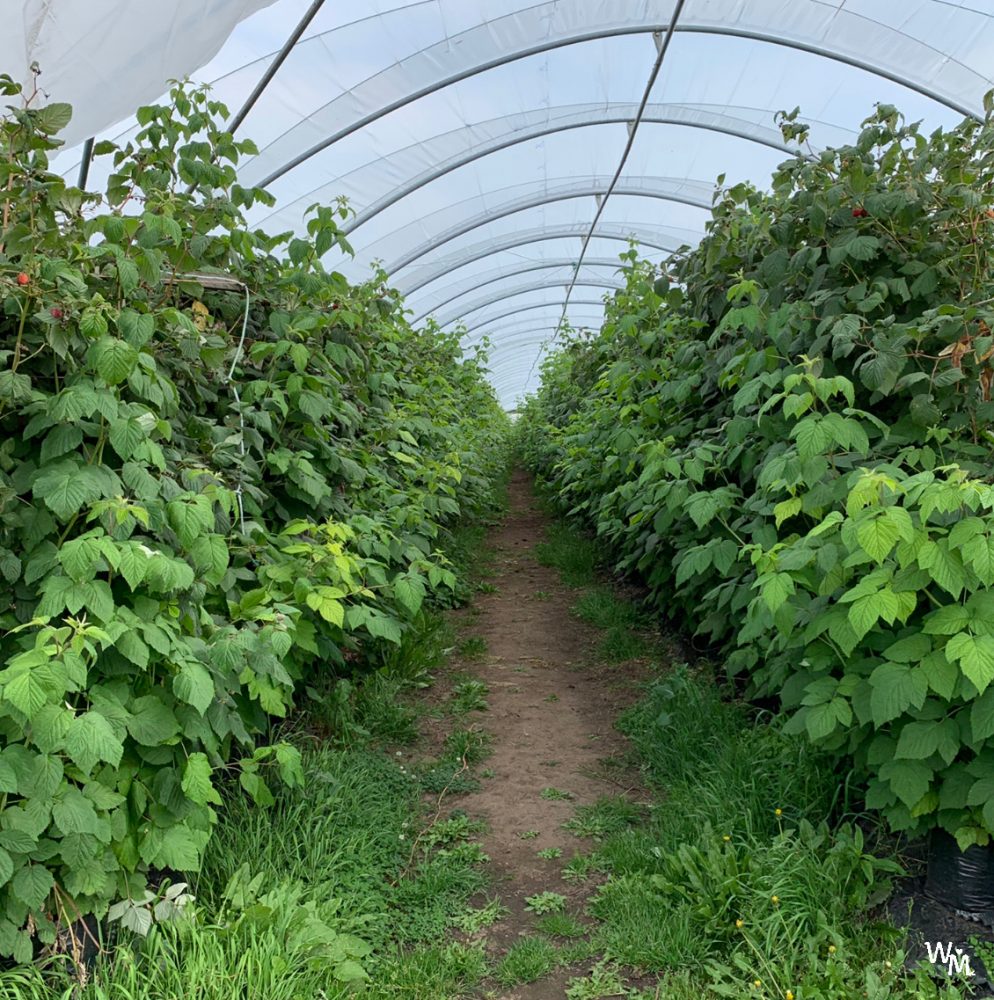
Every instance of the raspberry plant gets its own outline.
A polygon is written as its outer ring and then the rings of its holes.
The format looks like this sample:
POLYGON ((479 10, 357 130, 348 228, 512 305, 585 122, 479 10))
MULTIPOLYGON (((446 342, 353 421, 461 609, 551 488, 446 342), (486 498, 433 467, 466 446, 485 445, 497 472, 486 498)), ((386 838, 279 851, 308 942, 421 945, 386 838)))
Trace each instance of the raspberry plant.
POLYGON ((197 870, 211 835, 225 772, 262 807, 272 802, 272 780, 300 781, 298 751, 271 739, 272 727, 322 672, 355 670, 401 640, 426 601, 446 601, 456 581, 443 553, 446 526, 484 507, 498 463, 502 416, 482 374, 483 356, 462 358, 456 338, 411 329, 381 276, 356 287, 321 263, 331 249, 347 249, 336 224, 346 209, 315 206, 304 237, 248 231, 242 213, 267 195, 238 185, 236 163, 255 148, 224 131, 225 109, 202 92, 177 87, 172 106, 142 108, 138 136, 121 149, 101 142, 95 152, 114 161, 105 195, 80 192, 47 169, 71 110, 63 104, 37 108, 4 76, 0 88, 13 105, 0 122, 0 951, 22 962, 82 913, 104 914, 112 901, 144 899, 149 869, 197 870))
MULTIPOLYGON (((712 645, 757 696, 777 695, 790 715, 786 728, 850 759, 865 782, 867 805, 882 811, 894 830, 920 832, 939 826, 955 834, 961 846, 988 843, 994 831, 994 493, 991 483, 994 328, 994 131, 987 97, 987 118, 925 135, 890 106, 878 106, 852 145, 810 154, 806 146, 776 171, 768 194, 740 184, 719 192, 703 242, 674 259, 663 279, 632 250, 626 256, 627 286, 609 302, 605 327, 595 336, 573 336, 545 363, 543 387, 525 406, 518 435, 526 459, 556 490, 564 508, 591 524, 613 549, 620 569, 642 575, 659 610, 712 645)), ((794 114, 783 116, 784 137, 804 142, 807 133, 794 114)))

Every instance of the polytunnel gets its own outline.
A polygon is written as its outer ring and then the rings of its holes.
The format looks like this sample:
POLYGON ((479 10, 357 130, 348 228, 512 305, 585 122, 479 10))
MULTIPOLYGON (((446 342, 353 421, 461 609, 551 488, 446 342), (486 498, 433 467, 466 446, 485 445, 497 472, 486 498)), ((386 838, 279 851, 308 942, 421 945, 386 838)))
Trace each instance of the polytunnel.
POLYGON ((350 278, 364 278, 377 261, 419 322, 433 315, 444 328, 464 327, 468 344, 490 333, 492 376, 507 409, 536 385, 539 356, 564 320, 576 327, 598 324, 597 300, 617 286, 617 257, 631 239, 656 263, 702 236, 719 176, 764 185, 776 163, 850 140, 875 101, 896 105, 911 119, 939 127, 982 112, 982 95, 994 85, 992 0, 372 0, 273 0, 188 2, 27 0, 0 40, 0 63, 33 87, 32 65, 45 97, 72 102, 76 110, 57 169, 98 182, 102 161, 86 166, 91 138, 127 136, 136 105, 159 97, 172 77, 205 81, 236 114, 234 124, 260 148, 241 168, 242 182, 267 188, 276 204, 255 209, 249 222, 275 232, 302 229, 307 206, 346 197, 353 214, 345 227, 356 255, 328 261, 350 278), (805 148, 787 147, 774 115, 797 106, 812 128, 805 148))

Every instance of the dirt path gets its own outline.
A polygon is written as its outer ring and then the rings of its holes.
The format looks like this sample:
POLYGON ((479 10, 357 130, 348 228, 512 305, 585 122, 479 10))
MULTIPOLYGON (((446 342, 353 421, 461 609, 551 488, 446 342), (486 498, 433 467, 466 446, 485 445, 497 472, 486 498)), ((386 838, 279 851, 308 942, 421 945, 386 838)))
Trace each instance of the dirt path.
MULTIPOLYGON (((626 742, 613 726, 618 714, 635 699, 637 667, 599 664, 594 657, 600 634, 570 613, 578 592, 563 586, 557 570, 540 565, 533 550, 542 539, 549 519, 538 509, 527 477, 518 471, 510 484, 510 513, 491 539, 496 575, 488 579, 497 589, 476 598, 477 618, 463 633, 485 639, 487 651, 483 659, 459 667, 489 685, 488 710, 478 721, 493 737, 493 754, 485 764, 494 772, 478 791, 459 800, 460 808, 489 825, 483 842, 495 868, 495 891, 511 913, 487 932, 487 943, 498 953, 535 929, 536 916, 525 910, 525 898, 537 893, 551 890, 567 896, 569 911, 580 915, 591 885, 564 881, 560 870, 576 851, 589 852, 591 845, 561 828, 579 806, 628 792, 640 798, 633 775, 606 771, 603 762, 624 752, 626 742), (561 858, 544 860, 536 853, 545 848, 562 848, 561 858), (570 799, 546 798, 541 793, 550 788, 570 793, 570 799)), ((506 1000, 541 1000, 564 997, 564 985, 575 969, 500 994, 506 1000)))

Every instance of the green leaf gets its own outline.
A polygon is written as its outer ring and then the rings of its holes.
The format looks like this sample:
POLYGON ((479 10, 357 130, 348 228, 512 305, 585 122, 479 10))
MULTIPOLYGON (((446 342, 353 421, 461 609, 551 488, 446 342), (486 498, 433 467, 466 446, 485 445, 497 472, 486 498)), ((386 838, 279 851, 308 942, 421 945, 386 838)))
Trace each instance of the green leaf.
POLYGON ((81 582, 92 578, 95 565, 101 556, 100 547, 94 537, 80 537, 64 543, 59 551, 59 560, 67 574, 76 582, 81 582))
POLYGON ((119 569, 132 591, 136 590, 145 578, 149 563, 149 557, 137 543, 132 543, 121 549, 119 569))
POLYGON ((76 787, 68 787, 53 806, 53 819, 63 835, 74 834, 100 834, 100 822, 92 803, 76 787))
POLYGON ((932 721, 925 722, 912 722, 902 726, 895 757, 911 759, 925 759, 937 751, 941 735, 940 723, 932 721))
POLYGON ((862 521, 857 528, 857 539, 860 545, 869 556, 878 562, 882 562, 890 553, 900 536, 899 527, 895 522, 887 517, 884 511, 879 511, 869 518, 862 521))
POLYGON ((884 663, 876 667, 870 676, 871 694, 870 705, 874 725, 881 726, 893 720, 912 707, 920 708, 924 701, 927 691, 927 680, 922 670, 913 670, 904 664, 884 663))
POLYGON ((18 673, 3 685, 3 698, 21 712, 28 720, 32 719, 48 701, 49 696, 47 688, 43 684, 36 671, 30 668, 25 668, 18 673))
POLYGON ((228 548, 223 537, 215 534, 201 536, 195 540, 189 550, 192 559, 197 570, 203 573, 207 582, 216 585, 223 579, 229 565, 229 555, 228 548))
POLYGON ((774 506, 774 513, 776 525, 779 528, 783 522, 798 514, 802 508, 802 500, 797 497, 780 502, 774 506))
POLYGON ((111 385, 116 385, 126 380, 136 365, 138 358, 138 350, 127 342, 114 337, 105 335, 93 344, 89 353, 90 362, 101 377, 111 385))
POLYGON ((958 662, 961 670, 982 694, 994 678, 994 637, 986 635, 976 636, 964 632, 950 637, 945 648, 946 654, 950 660, 958 662))
POLYGON ((184 765, 183 776, 181 786, 184 793, 190 800, 199 805, 210 803, 220 804, 221 800, 213 786, 211 778, 212 768, 206 755, 199 752, 191 754, 184 765))
POLYGON ((986 691, 972 703, 970 715, 971 730, 973 741, 985 740, 994 735, 994 688, 989 687, 986 691))
POLYGON ((52 102, 34 110, 33 115, 34 123, 37 129, 49 136, 53 136, 65 129, 71 121, 73 112, 72 105, 64 102, 52 102))
POLYGON ((157 865, 175 869, 182 872, 199 870, 201 862, 202 850, 208 834, 202 831, 195 831, 184 825, 180 824, 168 828, 164 831, 156 858, 157 865))
POLYGON ((157 746, 172 740, 180 730, 180 725, 173 712, 154 696, 144 696, 135 700, 131 707, 132 714, 127 723, 127 730, 137 742, 146 746, 157 746))
POLYGON ((425 595, 424 586, 418 578, 400 577, 394 582, 394 595, 399 603, 413 616, 417 614, 421 607, 425 595))
POLYGON ((29 864, 21 869, 15 874, 11 883, 11 890, 14 896, 31 909, 35 910, 39 909, 47 898, 54 885, 54 878, 50 871, 42 865, 36 864, 29 864))
POLYGON ((780 608, 795 591, 794 579, 788 573, 775 573, 761 578, 761 593, 763 600, 770 611, 775 612, 780 608))
POLYGON ((48 466, 44 466, 36 476, 32 487, 34 496, 44 501, 45 505, 62 521, 67 521, 87 504, 102 496, 102 481, 92 466, 80 466, 72 460, 63 460, 48 466))
POLYGON ((119 636, 114 645, 117 650, 131 662, 143 670, 148 666, 150 655, 149 648, 136 631, 132 630, 126 630, 119 636))
POLYGON ((206 497, 199 496, 191 499, 170 501, 167 505, 167 518, 184 548, 189 549, 198 537, 213 527, 214 517, 210 504, 206 497))
POLYGON ((352 959, 345 959, 337 964, 334 969, 334 975, 335 979, 341 982, 354 982, 369 978, 364 968, 356 961, 352 959))
POLYGON ((343 627, 345 618, 345 608, 337 598, 343 596, 342 592, 336 588, 320 587, 307 594, 306 602, 308 606, 317 611, 328 622, 339 627, 343 627))
POLYGON ((810 414, 794 426, 790 432, 790 436, 796 438, 799 457, 806 459, 823 454, 830 450, 835 442, 830 427, 819 414, 810 414))
POLYGON ((994 535, 984 534, 970 542, 965 548, 966 559, 984 585, 988 587, 994 586, 994 535))
POLYGON ((14 872, 14 865, 13 860, 7 850, 0 848, 0 886, 6 885, 10 880, 14 872))
POLYGON ((139 419, 133 418, 114 420, 110 425, 108 436, 111 445, 119 457, 125 461, 131 458, 139 447, 146 439, 146 434, 139 419))
POLYGON ((67 730, 65 740, 66 751, 84 773, 89 774, 99 761, 103 761, 116 767, 120 763, 123 753, 123 744, 116 736, 112 727, 103 715, 91 710, 73 719, 67 730))
POLYGON ((888 624, 893 624, 900 611, 898 598, 888 586, 874 593, 869 594, 854 601, 849 608, 848 620, 860 639, 881 619, 885 620, 888 624))
POLYGON ((926 541, 919 550, 918 559, 919 565, 928 571, 937 584, 957 599, 965 586, 966 579, 961 556, 958 551, 950 548, 947 539, 942 538, 935 541, 926 541))
POLYGON ((204 715, 215 699, 215 687, 213 679, 207 669, 201 664, 193 662, 188 662, 183 664, 179 673, 175 675, 173 682, 173 690, 178 698, 197 709, 200 714, 204 715))
POLYGON ((894 792, 909 809, 914 807, 928 791, 933 777, 933 770, 920 760, 895 759, 882 765, 879 773, 881 778, 889 783, 894 792))

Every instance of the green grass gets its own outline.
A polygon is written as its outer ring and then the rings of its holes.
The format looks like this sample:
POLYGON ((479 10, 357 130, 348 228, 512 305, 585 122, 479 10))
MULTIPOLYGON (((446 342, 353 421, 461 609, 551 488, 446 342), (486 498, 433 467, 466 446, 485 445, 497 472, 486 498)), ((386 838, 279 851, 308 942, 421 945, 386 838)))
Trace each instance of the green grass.
POLYGON ((583 937, 589 929, 574 916, 564 913, 552 913, 544 916, 536 922, 536 929, 540 932, 551 937, 557 937, 567 939, 573 939, 583 937))
POLYGON ((362 996, 449 997, 463 994, 484 975, 485 961, 479 949, 440 945, 454 919, 467 911, 468 900, 486 885, 479 845, 468 840, 479 827, 457 811, 421 835, 423 787, 399 758, 372 750, 323 748, 304 751, 305 783, 300 789, 275 788, 277 802, 268 810, 257 809, 235 793, 226 804, 203 870, 191 885, 197 899, 179 920, 155 927, 144 941, 121 929, 82 987, 54 967, 0 972, 0 998, 26 1000, 294 1000, 310 997, 362 996))
POLYGON ((561 894, 549 891, 544 891, 525 898, 525 909, 538 915, 562 912, 565 906, 565 897, 561 894))
POLYGON ((601 838, 636 825, 642 820, 645 814, 645 808, 620 797, 603 797, 594 804, 577 807, 575 817, 563 824, 564 828, 578 837, 601 838))
POLYGON ((456 648, 457 654, 464 659, 477 660, 484 658, 486 656, 488 648, 486 640, 483 637, 473 636, 464 639, 459 642, 456 648))
POLYGON ((494 978, 501 986, 509 987, 534 981, 549 973, 557 965, 558 957, 557 949, 545 938, 534 937, 521 940, 512 947, 494 970, 494 978))
POLYGON ((573 793, 551 786, 543 788, 540 792, 540 797, 545 800, 569 800, 573 798, 573 793))
POLYGON ((565 584, 570 587, 577 588, 588 586, 595 582, 599 559, 597 546, 592 540, 566 525, 556 522, 548 528, 545 540, 537 545, 535 551, 538 561, 543 565, 556 568, 560 573, 565 584))
POLYGON ((471 679, 453 685, 449 706, 450 711, 456 714, 466 714, 473 711, 485 711, 489 708, 485 696, 490 693, 487 684, 479 680, 471 679))
MULTIPOLYGON (((680 670, 650 688, 648 695, 620 721, 639 751, 647 779, 666 793, 648 815, 625 799, 606 800, 579 811, 572 827, 604 838, 592 861, 610 873, 589 904, 589 913, 600 922, 591 939, 608 961, 663 976, 665 997, 738 996, 798 997, 861 996, 887 998, 959 996, 935 991, 920 977, 907 985, 897 977, 902 965, 899 932, 872 921, 867 913, 886 893, 897 866, 875 856, 861 829, 840 819, 847 806, 838 788, 845 778, 800 740, 784 738, 767 717, 754 718, 743 705, 725 701, 710 675, 680 670), (754 979, 761 980, 763 992, 749 989, 754 979)), ((573 996, 582 996, 595 984, 576 982, 573 996)), ((587 862, 574 859, 573 870, 580 877, 587 862)))

